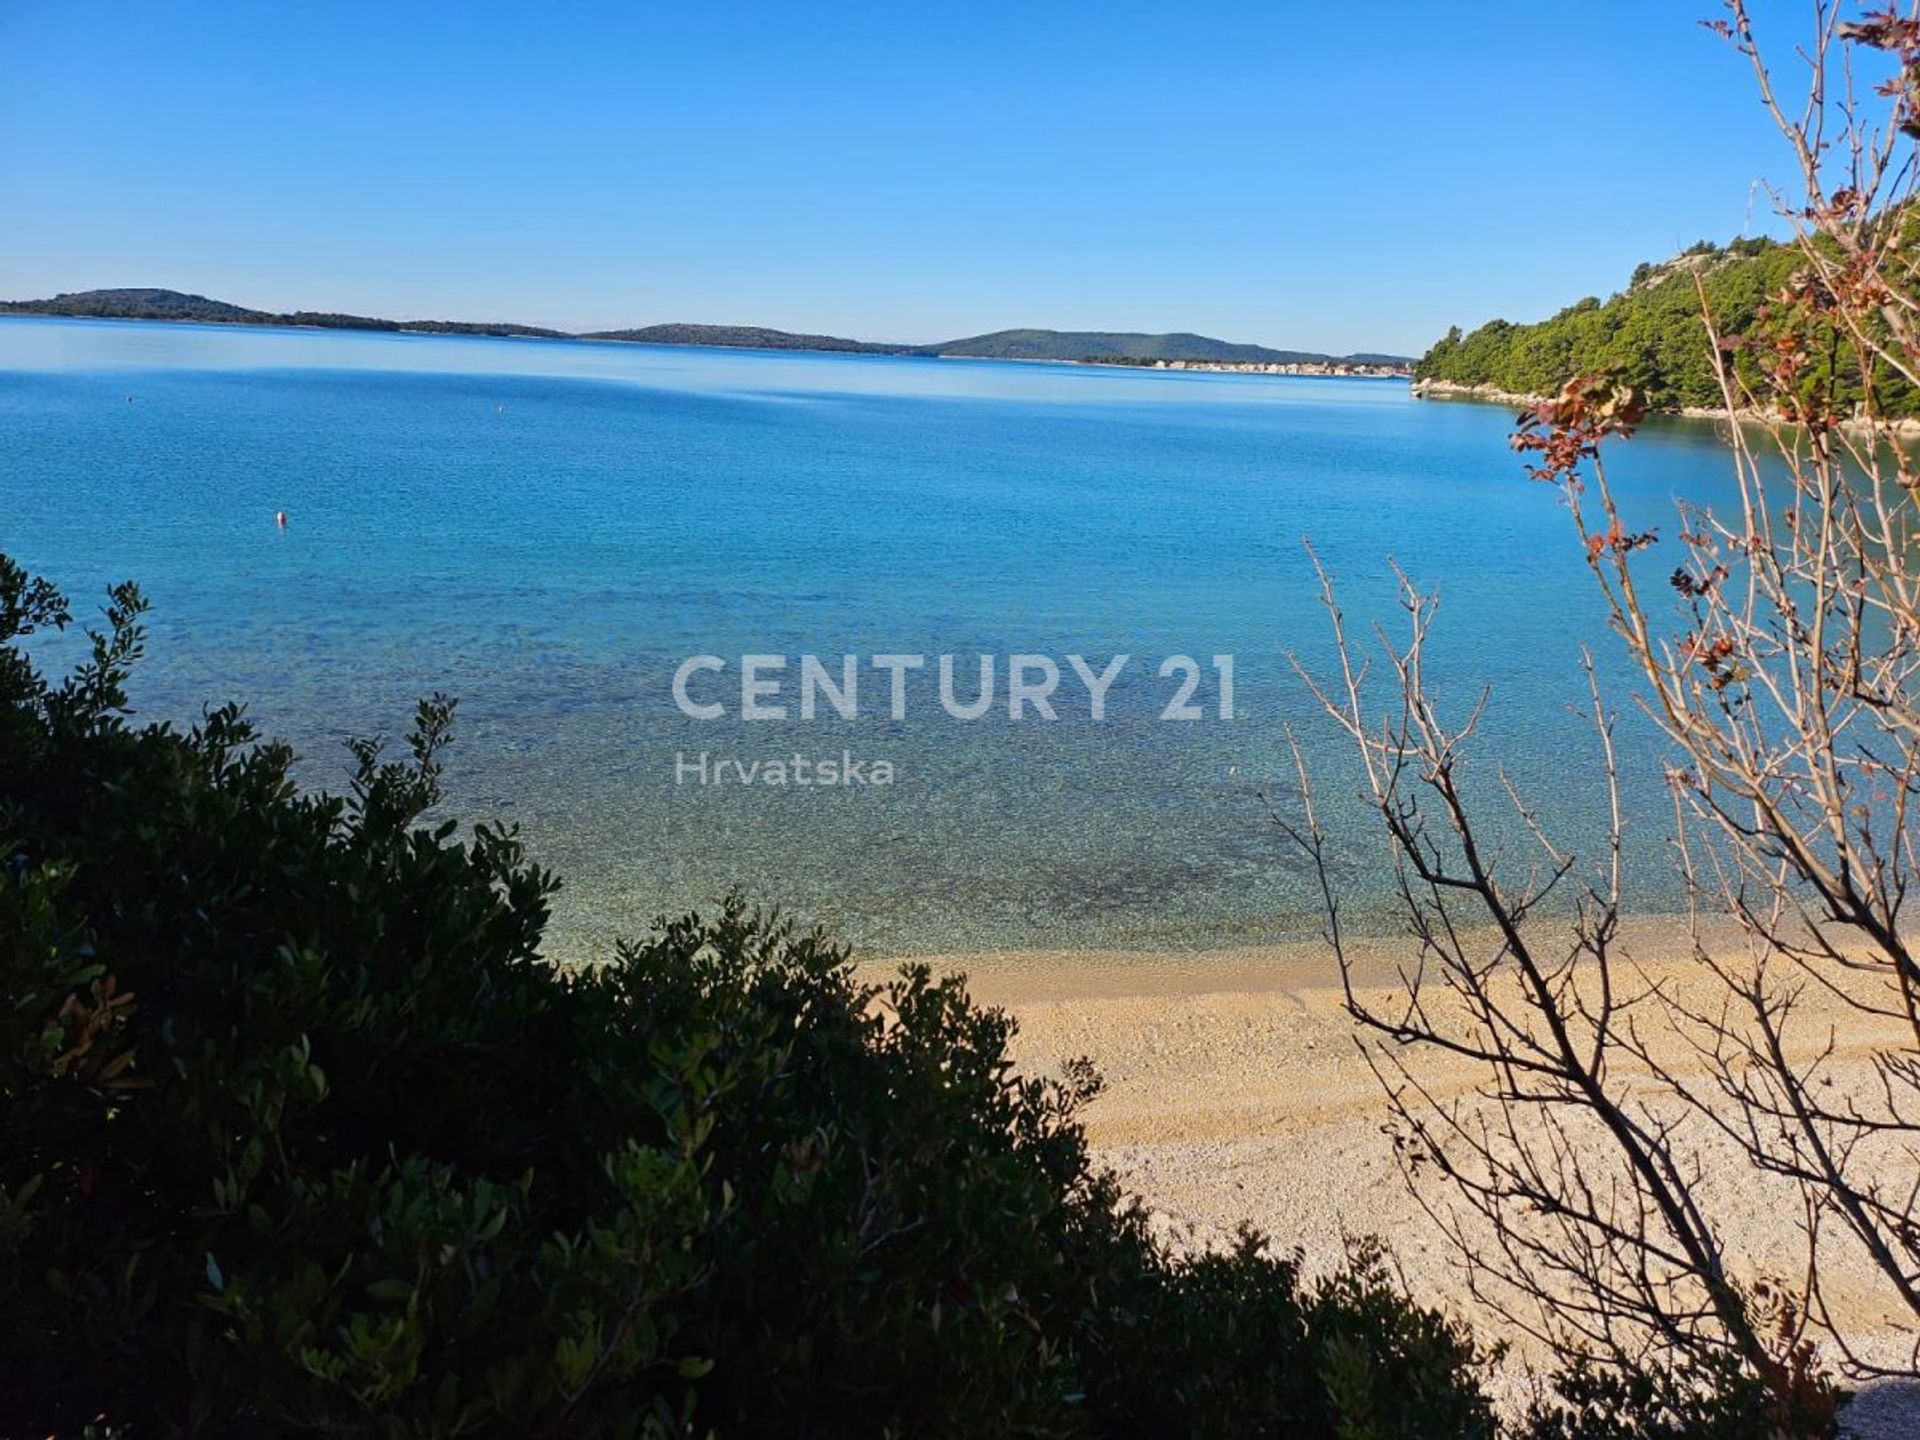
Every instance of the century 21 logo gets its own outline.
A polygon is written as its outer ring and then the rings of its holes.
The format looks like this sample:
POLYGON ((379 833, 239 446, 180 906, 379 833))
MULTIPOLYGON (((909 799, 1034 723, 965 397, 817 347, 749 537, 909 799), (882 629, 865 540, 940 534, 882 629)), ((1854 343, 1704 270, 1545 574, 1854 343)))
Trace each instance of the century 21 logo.
MULTIPOLYGON (((742 654, 734 665, 716 654, 694 655, 679 663, 672 680, 673 699, 680 712, 695 720, 716 720, 732 712, 745 721, 811 720, 826 711, 850 721, 861 715, 863 674, 870 682, 865 692, 883 691, 890 718, 903 721, 915 704, 925 707, 929 682, 935 679, 939 706, 948 716, 962 721, 980 718, 1003 702, 1009 719, 1058 719, 1059 709, 1085 707, 1088 719, 1104 720, 1109 690, 1131 663, 1129 654, 1113 654, 1098 670, 1080 654, 1066 655, 1066 669, 1044 654, 1012 654, 1003 662, 990 653, 973 657, 973 675, 957 682, 955 656, 914 654, 880 653, 831 657, 832 665, 813 655, 742 654), (737 684, 727 678, 728 669, 737 669, 737 684), (1061 687, 1068 673, 1078 682, 1061 687)), ((1197 700, 1203 689, 1204 668, 1190 656, 1178 653, 1159 662, 1157 676, 1173 683, 1160 720, 1195 721, 1207 718, 1207 708, 1197 700)), ((1234 719, 1234 663, 1232 654, 1212 655, 1214 716, 1223 721, 1234 719)))

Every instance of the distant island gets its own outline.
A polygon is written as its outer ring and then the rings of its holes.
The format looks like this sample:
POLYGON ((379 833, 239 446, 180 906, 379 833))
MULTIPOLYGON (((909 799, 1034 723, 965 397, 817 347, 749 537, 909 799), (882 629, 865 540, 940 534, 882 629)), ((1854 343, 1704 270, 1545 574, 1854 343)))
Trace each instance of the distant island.
POLYGON ((247 325, 265 325, 540 338, 572 338, 562 331, 514 324, 420 320, 401 321, 331 312, 272 313, 245 308, 203 296, 156 288, 126 288, 64 293, 49 299, 0 302, 0 312, 85 318, 105 318, 247 325))
POLYGON ((1040 361, 1188 370, 1405 378, 1413 374, 1413 357, 1370 352, 1341 356, 1233 343, 1191 333, 1158 334, 1012 329, 929 345, 873 342, 763 328, 678 323, 578 333, 507 323, 388 319, 330 312, 266 312, 167 289, 137 288, 64 293, 48 299, 0 302, 0 313, 245 325, 295 326, 393 332, 598 341, 857 354, 1040 361))

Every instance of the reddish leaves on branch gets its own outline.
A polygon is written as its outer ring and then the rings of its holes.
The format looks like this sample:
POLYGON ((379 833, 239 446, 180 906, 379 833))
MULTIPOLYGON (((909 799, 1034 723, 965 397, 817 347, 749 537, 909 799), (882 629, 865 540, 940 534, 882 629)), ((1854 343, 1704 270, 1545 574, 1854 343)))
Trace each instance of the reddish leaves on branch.
POLYGON ((1578 486, 1577 471, 1581 461, 1597 455, 1599 442, 1608 435, 1630 436, 1647 411, 1644 401, 1633 387, 1613 376, 1588 373, 1570 379, 1556 398, 1520 415, 1511 442, 1516 452, 1538 454, 1539 463, 1526 467, 1530 477, 1538 481, 1578 486))
POLYGON ((1886 6, 1877 11, 1870 11, 1859 21, 1840 24, 1835 32, 1840 39, 1895 53, 1901 58, 1920 57, 1920 22, 1902 16, 1894 6, 1886 6))
POLYGON ((1885 52, 1895 57, 1900 66, 1900 74, 1876 87, 1876 94, 1897 101, 1895 119, 1901 131, 1910 136, 1920 137, 1920 21, 1902 15, 1895 7, 1889 5, 1867 13, 1860 21, 1837 25, 1834 33, 1840 40, 1885 52))
POLYGON ((1719 583, 1727 578, 1730 572, 1726 565, 1720 564, 1715 566, 1703 577, 1696 576, 1684 568, 1676 568, 1670 579, 1671 586, 1682 595, 1690 599, 1703 597, 1711 592, 1719 583))
POLYGON ((1612 552, 1625 556, 1634 551, 1657 543, 1657 532, 1651 530, 1637 533, 1625 531, 1617 517, 1606 532, 1589 533, 1586 538, 1587 555, 1590 560, 1596 560, 1604 553, 1612 552))
POLYGON ((1735 645, 1731 637, 1721 636, 1709 642, 1696 634, 1689 634, 1680 644, 1680 654, 1686 660, 1698 663, 1708 674, 1710 687, 1718 692, 1737 682, 1750 678, 1751 670, 1733 660, 1735 645))

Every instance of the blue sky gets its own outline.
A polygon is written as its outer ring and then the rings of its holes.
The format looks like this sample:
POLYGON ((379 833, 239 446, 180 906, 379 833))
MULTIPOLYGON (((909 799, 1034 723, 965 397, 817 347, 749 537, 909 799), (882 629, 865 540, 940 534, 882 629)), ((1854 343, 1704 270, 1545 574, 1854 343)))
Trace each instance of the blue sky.
MULTIPOLYGON (((826 5, 710 3, 143 3, 0 0, 0 298, 102 286, 165 285, 256 306, 603 327, 675 320, 760 324, 881 339, 932 340, 1011 326, 1195 331, 1301 349, 1420 351, 1449 324, 1539 317, 1582 295, 1617 289, 1637 261, 1769 224, 1755 181, 1786 178, 1788 155, 1755 105, 1744 65, 1696 22, 1715 0, 1612 0, 1590 3, 1020 3, 826 5)), ((1759 0, 1763 16, 1796 35, 1811 5, 1759 0)))

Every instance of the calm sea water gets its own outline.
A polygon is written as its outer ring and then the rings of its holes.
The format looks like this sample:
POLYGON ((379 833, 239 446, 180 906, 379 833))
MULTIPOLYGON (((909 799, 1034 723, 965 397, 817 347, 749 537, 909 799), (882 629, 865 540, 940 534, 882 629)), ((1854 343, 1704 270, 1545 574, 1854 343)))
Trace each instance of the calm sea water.
MULTIPOLYGON (((244 697, 263 728, 293 740, 312 783, 341 781, 346 736, 403 729, 415 696, 440 688, 462 699, 450 781, 456 811, 518 821, 534 855, 564 874, 555 943, 576 954, 739 885, 881 951, 1083 948, 1196 949, 1312 935, 1320 923, 1312 877, 1272 827, 1260 791, 1291 783, 1285 735, 1294 726, 1323 780, 1351 924, 1392 925, 1385 860, 1347 760, 1285 656, 1324 670, 1332 659, 1303 536, 1338 575, 1350 621, 1395 620, 1389 558, 1444 595, 1432 673, 1457 712, 1493 687, 1477 753, 1484 791, 1503 768, 1573 843, 1591 846, 1602 797, 1592 737, 1572 714, 1583 642, 1615 665, 1567 519, 1551 493, 1522 479, 1502 409, 1412 401, 1401 383, 1118 371, 1079 367, 8 318, 0 321, 0 546, 87 604, 113 579, 137 577, 153 601, 151 655, 134 693, 144 715, 191 721, 207 701, 244 697), (700 785, 677 760, 840 757, 894 765, 892 786, 700 785), (858 718, 797 718, 799 655, 862 656, 858 718), (1006 717, 1006 659, 1047 655, 1064 671, 1053 721, 1006 717), (744 654, 787 655, 787 722, 740 720, 739 661, 744 654), (955 656, 957 699, 973 696, 979 655, 994 655, 999 704, 978 722, 955 721, 939 705, 939 655, 955 656), (723 656, 727 670, 695 677, 694 699, 726 702, 724 719, 697 722, 675 707, 670 681, 685 657, 723 656), (1160 720, 1178 682, 1157 672, 1175 654, 1198 661, 1200 720, 1160 720), (924 654, 897 721, 873 653, 924 654), (1101 667, 1128 654, 1097 723, 1067 656, 1101 667), (1233 655, 1235 719, 1222 721, 1212 656, 1233 655)), ((1707 427, 1651 428, 1618 454, 1617 482, 1650 523, 1670 525, 1670 498, 1720 499, 1728 483, 1707 427)), ((1632 859, 1637 906, 1671 903, 1658 802, 1640 787, 1632 859)), ((1652 740, 1626 722, 1628 768, 1653 771, 1652 740)))

